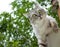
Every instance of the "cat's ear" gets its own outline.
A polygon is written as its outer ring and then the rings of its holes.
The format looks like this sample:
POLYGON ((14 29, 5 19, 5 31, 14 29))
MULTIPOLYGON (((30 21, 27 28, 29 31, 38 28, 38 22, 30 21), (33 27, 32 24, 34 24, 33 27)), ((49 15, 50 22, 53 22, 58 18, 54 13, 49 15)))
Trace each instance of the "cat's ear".
POLYGON ((27 18, 29 18, 29 13, 24 13, 26 14, 22 14, 27 18))
POLYGON ((35 8, 40 8, 41 9, 42 8, 40 4, 36 1, 34 1, 35 8))

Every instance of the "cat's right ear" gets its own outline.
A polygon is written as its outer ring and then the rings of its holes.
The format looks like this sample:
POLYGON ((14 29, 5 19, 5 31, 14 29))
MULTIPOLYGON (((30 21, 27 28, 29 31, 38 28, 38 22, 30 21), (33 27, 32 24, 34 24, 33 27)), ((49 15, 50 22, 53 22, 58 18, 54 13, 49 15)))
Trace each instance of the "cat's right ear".
POLYGON ((42 8, 40 4, 36 1, 34 1, 35 8, 40 8, 41 9, 42 8))

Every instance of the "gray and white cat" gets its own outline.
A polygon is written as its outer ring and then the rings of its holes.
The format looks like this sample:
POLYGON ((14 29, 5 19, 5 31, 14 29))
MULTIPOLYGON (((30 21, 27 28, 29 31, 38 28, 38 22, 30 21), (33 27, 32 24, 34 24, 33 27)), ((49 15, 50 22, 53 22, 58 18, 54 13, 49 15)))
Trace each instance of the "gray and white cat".
MULTIPOLYGON (((52 42, 49 43, 49 41, 52 41, 50 40, 51 37, 50 36, 51 33, 55 33, 58 32, 58 26, 56 20, 52 17, 47 15, 46 11, 40 6, 39 3, 35 2, 35 8, 29 11, 28 13, 24 14, 26 17, 29 18, 31 24, 33 28, 33 31, 34 32, 37 39, 38 39, 38 44, 39 44, 39 47, 52 47, 52 46, 50 46, 51 45, 50 43, 52 42), (46 45, 48 45, 46 46, 46 45), (50 45, 49 44, 50 44, 50 45)), ((55 37, 52 35, 52 36, 55 37)))

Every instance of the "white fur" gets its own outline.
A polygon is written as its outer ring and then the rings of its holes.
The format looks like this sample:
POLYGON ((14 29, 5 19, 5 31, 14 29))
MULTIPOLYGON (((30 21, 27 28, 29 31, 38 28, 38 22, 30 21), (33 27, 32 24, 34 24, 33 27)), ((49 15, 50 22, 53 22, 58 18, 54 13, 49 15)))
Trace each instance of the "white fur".
POLYGON ((39 43, 43 42, 41 40, 45 41, 46 39, 46 34, 47 34, 51 33, 53 28, 51 27, 52 28, 48 28, 49 21, 54 22, 56 23, 55 19, 50 16, 46 16, 46 18, 41 21, 39 20, 37 20, 35 24, 32 24, 33 30, 38 40, 38 44, 39 43))

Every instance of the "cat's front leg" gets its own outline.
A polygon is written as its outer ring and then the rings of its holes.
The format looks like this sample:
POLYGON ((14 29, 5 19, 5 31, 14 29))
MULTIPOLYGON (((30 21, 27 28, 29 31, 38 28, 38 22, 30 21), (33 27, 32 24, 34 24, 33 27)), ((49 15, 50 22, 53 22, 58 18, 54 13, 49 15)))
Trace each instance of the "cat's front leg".
POLYGON ((39 47, 47 47, 47 43, 41 40, 41 42, 38 42, 39 47))
POLYGON ((47 47, 47 44, 46 37, 47 36, 43 35, 39 38, 38 39, 38 43, 39 47, 47 47))

